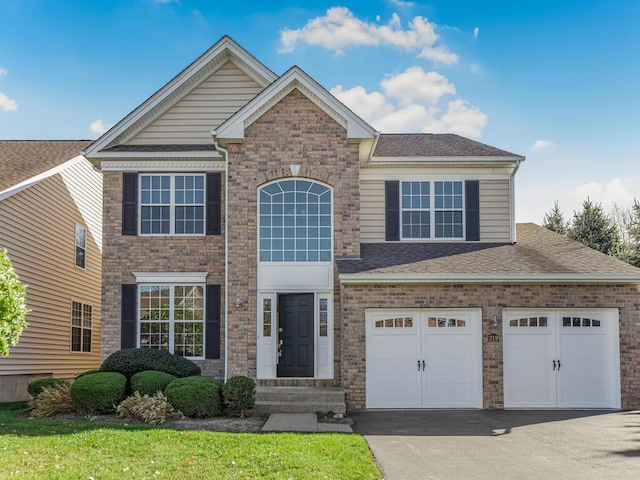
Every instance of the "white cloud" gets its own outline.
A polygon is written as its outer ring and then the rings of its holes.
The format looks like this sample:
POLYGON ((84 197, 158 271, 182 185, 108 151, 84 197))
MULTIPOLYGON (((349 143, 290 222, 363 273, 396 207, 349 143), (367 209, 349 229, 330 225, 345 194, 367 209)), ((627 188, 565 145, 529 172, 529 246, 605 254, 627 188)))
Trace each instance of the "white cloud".
POLYGON ((156 3, 168 4, 169 3, 180 3, 180 0, 152 0, 156 3))
POLYGON ((404 1, 400 0, 390 0, 390 3, 395 6, 399 8, 411 8, 415 6, 415 2, 404 1))
POLYGON ((616 203, 621 206, 627 206, 632 204, 634 197, 631 191, 631 186, 629 182, 617 177, 605 182, 590 182, 580 185, 573 190, 569 191, 567 196, 571 204, 572 209, 567 212, 578 211, 582 209, 582 202, 588 198, 595 203, 601 203, 606 212, 616 203))
MULTIPOLYGON (((387 25, 381 25, 365 22, 355 17, 349 9, 344 7, 333 7, 327 10, 325 16, 315 18, 308 21, 301 29, 283 29, 280 33, 280 53, 293 51, 299 43, 321 46, 338 54, 344 53, 344 48, 359 46, 373 46, 388 45, 402 48, 406 50, 416 50, 434 46, 439 38, 435 31, 435 24, 420 16, 413 17, 408 29, 403 29, 400 18, 395 12, 387 25)), ((432 55, 450 62, 453 54, 445 49, 432 55)))
POLYGON ((456 93, 455 86, 444 76, 434 71, 426 72, 419 66, 412 66, 402 73, 388 78, 381 81, 381 86, 387 97, 398 99, 401 105, 408 105, 415 102, 425 101, 434 105, 442 96, 456 93))
POLYGON ((455 88, 447 78, 436 72, 426 72, 416 65, 401 73, 387 78, 381 81, 381 92, 367 92, 361 85, 346 90, 340 85, 330 90, 332 94, 377 129, 386 133, 411 132, 436 133, 455 133, 467 136, 480 137, 488 117, 478 108, 459 98, 451 101, 443 108, 437 104, 447 95, 455 95, 455 88))
POLYGON ((478 38, 479 34, 479 27, 475 27, 473 31, 473 38, 476 39, 478 38))
POLYGON ((4 76, 8 73, 7 69, 6 69, 2 67, 0 67, 0 77, 4 76))
POLYGON ((101 135, 103 134, 110 129, 113 125, 114 124, 104 124, 102 120, 98 119, 90 124, 90 128, 91 132, 101 135))
POLYGON ((380 22, 381 18, 380 15, 376 15, 376 16, 375 18, 377 22, 380 22))
POLYGON ((482 66, 476 63, 471 63, 470 66, 471 72, 474 74, 478 74, 483 72, 483 70, 482 66))
POLYGON ((3 111, 9 112, 18 110, 18 105, 16 101, 10 98, 1 92, 0 93, 0 110, 5 110, 3 111))
POLYGON ((538 140, 533 143, 533 144, 530 149, 533 153, 533 151, 538 151, 540 150, 553 148, 557 147, 557 144, 553 142, 545 140, 538 140))
POLYGON ((448 65, 453 64, 457 64, 459 59, 458 55, 449 51, 447 47, 441 46, 435 47, 425 47, 417 56, 431 61, 435 64, 443 64, 448 65))

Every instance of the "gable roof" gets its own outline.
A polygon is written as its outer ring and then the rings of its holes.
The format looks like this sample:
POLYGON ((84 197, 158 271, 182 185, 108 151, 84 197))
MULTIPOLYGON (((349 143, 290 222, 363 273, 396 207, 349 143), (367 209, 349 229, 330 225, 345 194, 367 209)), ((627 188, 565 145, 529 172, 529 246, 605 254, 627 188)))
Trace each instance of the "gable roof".
POLYGON ((0 142, 0 193, 62 164, 79 155, 84 148, 91 144, 91 140, 6 140, 0 142))
POLYGON ((393 157, 404 156, 431 157, 457 157, 461 156, 484 157, 516 157, 523 158, 518 155, 451 133, 440 134, 428 133, 412 133, 408 134, 381 134, 373 154, 374 157, 393 157))
POLYGON ((219 127, 216 132, 217 137, 227 142, 234 142, 243 141, 245 129, 269 109, 293 90, 297 89, 347 130, 347 139, 358 139, 373 138, 376 133, 375 129, 368 124, 348 108, 324 88, 298 67, 294 66, 265 89, 219 127))
POLYGON ((517 224, 518 242, 514 244, 496 243, 403 243, 361 244, 361 259, 337 259, 342 283, 397 283, 401 282, 416 283, 480 283, 485 282, 506 283, 640 283, 640 269, 590 248, 577 241, 571 240, 532 223, 517 224))
MULTIPOLYGON (((124 143, 152 122, 179 100, 192 90, 217 68, 230 59, 242 65, 257 83, 265 87, 274 81, 278 76, 274 73, 229 37, 225 35, 210 48, 170 81, 88 147, 84 153, 87 158, 105 158, 122 156, 122 153, 116 150, 106 151, 111 147, 124 143)), ((144 156, 146 151, 137 152, 144 156)))

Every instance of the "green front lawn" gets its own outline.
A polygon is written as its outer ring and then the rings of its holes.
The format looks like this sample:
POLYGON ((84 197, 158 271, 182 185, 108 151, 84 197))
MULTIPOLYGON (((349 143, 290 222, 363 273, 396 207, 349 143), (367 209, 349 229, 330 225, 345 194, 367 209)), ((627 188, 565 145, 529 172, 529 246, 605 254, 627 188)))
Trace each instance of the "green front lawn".
POLYGON ((89 421, 39 420, 22 417, 18 412, 25 407, 24 403, 0 404, 0 478, 73 478, 84 479, 131 478, 183 478, 246 479, 263 478, 288 479, 381 479, 380 474, 364 439, 355 434, 237 434, 206 431, 179 431, 160 427, 128 426, 113 424, 99 424, 89 421))

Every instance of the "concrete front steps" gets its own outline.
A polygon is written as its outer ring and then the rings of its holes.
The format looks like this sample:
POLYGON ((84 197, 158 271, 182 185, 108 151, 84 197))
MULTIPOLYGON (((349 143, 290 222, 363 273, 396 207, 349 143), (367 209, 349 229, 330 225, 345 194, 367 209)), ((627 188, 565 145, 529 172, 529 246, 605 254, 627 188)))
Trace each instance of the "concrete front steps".
POLYGON ((346 414, 345 394, 341 388, 329 387, 277 387, 257 386, 256 391, 256 402, 252 412, 261 414, 284 413, 311 413, 332 411, 337 414, 346 414))

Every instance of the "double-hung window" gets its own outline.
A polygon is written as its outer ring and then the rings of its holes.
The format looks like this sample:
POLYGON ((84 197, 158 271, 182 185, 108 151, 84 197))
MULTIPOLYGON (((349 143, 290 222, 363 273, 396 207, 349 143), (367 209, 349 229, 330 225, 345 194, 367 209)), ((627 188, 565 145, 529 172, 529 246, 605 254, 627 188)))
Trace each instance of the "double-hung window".
POLYGON ((201 235, 205 233, 205 175, 199 174, 142 174, 140 178, 140 233, 144 235, 201 235))
POLYGON ((464 230, 463 225, 464 210, 463 187, 463 181, 414 181, 401 183, 401 225, 402 239, 462 239, 464 230))
POLYGON ((163 350, 186 357, 195 358, 204 358, 204 285, 176 285, 160 284, 158 285, 139 285, 139 317, 140 347, 153 348, 163 350))
POLYGON ((77 352, 90 353, 92 350, 92 306, 75 301, 71 301, 71 352, 77 352))

